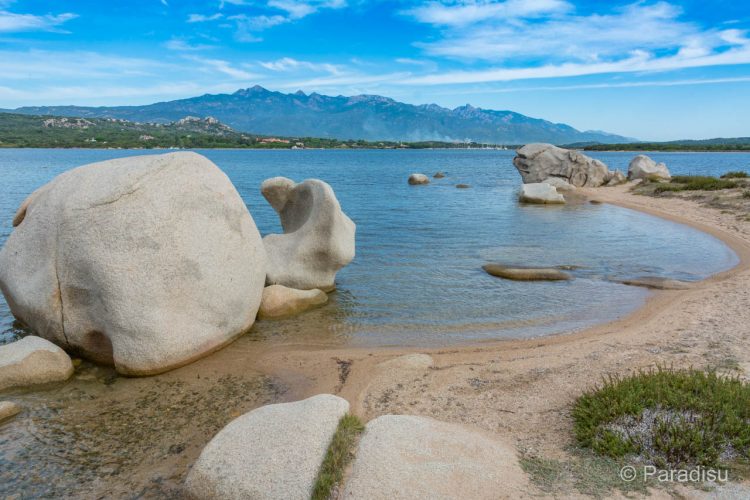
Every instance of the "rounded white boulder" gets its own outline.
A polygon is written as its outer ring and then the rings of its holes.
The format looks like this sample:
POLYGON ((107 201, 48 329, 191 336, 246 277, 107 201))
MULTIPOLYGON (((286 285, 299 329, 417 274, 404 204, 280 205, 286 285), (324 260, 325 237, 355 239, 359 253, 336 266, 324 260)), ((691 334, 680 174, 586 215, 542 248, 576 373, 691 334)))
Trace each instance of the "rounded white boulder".
POLYGON ((355 255, 355 239, 356 225, 342 210, 331 186, 321 180, 310 179, 298 184, 287 178, 277 177, 263 181, 260 191, 279 215, 284 234, 271 234, 264 237, 263 241, 268 257, 268 264, 266 281, 268 285, 278 284, 300 290, 319 289, 327 292, 335 289, 335 277, 337 272, 352 261, 355 255))
POLYGON ((645 155, 637 155, 629 164, 627 179, 629 180, 655 178, 660 179, 667 180, 671 179, 671 175, 667 167, 664 163, 658 163, 645 155))
POLYGON ((543 182, 543 183, 524 184, 521 189, 519 200, 524 203, 547 204, 565 204, 565 199, 562 194, 558 193, 557 188, 549 184, 543 182))
POLYGON ((14 221, 16 226, 0 253, 0 285, 14 316, 41 336, 83 357, 114 365, 120 374, 141 375, 158 373, 185 364, 230 342, 253 324, 260 303, 266 272, 266 258, 260 235, 242 199, 226 175, 208 159, 195 153, 183 152, 170 154, 127 157, 84 166, 63 173, 32 194, 22 205, 14 221))
POLYGON ((408 185, 420 185, 429 184, 430 182, 429 178, 425 175, 420 173, 414 173, 409 176, 408 181, 408 185))
POLYGON ((28 336, 14 342, 0 347, 0 390, 15 387, 21 387, 67 380, 73 374, 74 370, 70 357, 58 346, 42 338, 35 336, 28 336))

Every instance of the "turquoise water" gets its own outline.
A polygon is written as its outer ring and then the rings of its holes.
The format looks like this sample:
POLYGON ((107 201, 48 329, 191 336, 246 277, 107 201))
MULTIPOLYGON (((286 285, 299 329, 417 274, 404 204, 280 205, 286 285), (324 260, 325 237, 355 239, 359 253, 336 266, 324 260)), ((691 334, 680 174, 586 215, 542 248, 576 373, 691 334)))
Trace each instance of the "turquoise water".
MULTIPOLYGON (((249 334, 252 338, 374 345, 443 345, 456 342, 535 336, 573 330, 621 317, 640 306, 648 295, 646 290, 612 283, 612 279, 652 275, 695 281, 735 266, 738 257, 720 241, 699 231, 634 211, 606 205, 570 205, 562 207, 521 206, 515 201, 520 179, 512 164, 513 152, 472 150, 372 151, 264 151, 200 150, 227 173, 244 199, 262 234, 281 231, 277 216, 258 192, 263 179, 280 175, 294 179, 321 178, 332 185, 346 213, 357 223, 357 258, 338 275, 338 289, 325 307, 286 321, 257 323, 249 334), (579 265, 571 282, 543 283, 520 283, 489 277, 480 267, 490 261, 532 266, 579 265), (405 181, 411 172, 431 174, 439 170, 448 176, 427 186, 411 187, 405 181), (471 189, 455 189, 457 183, 471 184, 471 189)), ((0 244, 10 235, 12 215, 23 199, 32 191, 65 170, 97 160, 147 153, 143 151, 94 150, 0 150, 0 244)), ((673 173, 711 174, 750 169, 750 154, 714 153, 653 153, 654 160, 666 162, 673 173)), ((0 343, 18 335, 5 301, 0 301, 0 343)), ((612 167, 626 170, 633 153, 593 153, 612 167)))

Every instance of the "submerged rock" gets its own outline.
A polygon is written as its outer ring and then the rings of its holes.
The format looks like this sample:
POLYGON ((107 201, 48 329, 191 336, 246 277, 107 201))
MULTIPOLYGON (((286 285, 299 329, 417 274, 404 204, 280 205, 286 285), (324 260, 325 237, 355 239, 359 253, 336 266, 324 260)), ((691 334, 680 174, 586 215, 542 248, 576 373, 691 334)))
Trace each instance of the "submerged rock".
POLYGON ((2 401, 0 404, 0 423, 16 415, 21 412, 21 407, 15 403, 8 401, 2 401))
POLYGON ((521 498, 528 487, 527 476, 520 467, 514 448, 483 433, 458 425, 438 421, 428 417, 399 415, 384 415, 369 422, 361 439, 342 498, 355 500, 364 499, 456 499, 460 498, 475 499, 521 498))
POLYGON ((521 190, 519 197, 519 201, 526 203, 545 204, 564 204, 565 202, 563 195, 559 194, 554 186, 546 183, 533 183, 531 184, 523 184, 521 190))
POLYGON ((600 187, 610 179, 612 174, 605 164, 576 151, 560 148, 550 144, 540 143, 533 143, 522 147, 518 150, 513 162, 521 175, 524 183, 539 183, 551 178, 561 178, 576 187, 600 187))
POLYGON ((629 164, 627 179, 629 180, 654 178, 658 179, 667 180, 671 179, 671 175, 667 167, 664 163, 657 163, 646 155, 638 155, 629 164))
POLYGON ((35 336, 28 336, 14 342, 0 347, 0 390, 15 387, 21 387, 67 380, 72 375, 74 370, 70 357, 58 346, 42 338, 35 336))
POLYGON ((186 479, 186 489, 189 496, 196 499, 268 499, 309 500, 318 472, 339 421, 349 411, 349 402, 339 397, 326 394, 321 394, 302 401, 264 406, 239 417, 228 424, 206 445, 186 479))
POLYGON ((466 189, 471 188, 471 186, 467 184, 457 184, 455 187, 459 189, 466 189))
POLYGON ((483 266, 483 270, 492 276, 519 281, 555 281, 568 280, 572 279, 571 275, 557 268, 548 268, 514 267, 506 266, 498 264, 487 264, 483 266))
POLYGON ((433 178, 438 179, 440 179, 446 177, 446 176, 441 170, 433 175, 433 178))
POLYGON ((276 177, 263 182, 260 191, 279 215, 284 234, 271 234, 264 237, 263 241, 268 257, 268 268, 266 280, 267 285, 278 284, 301 290, 318 289, 329 292, 335 288, 335 277, 337 272, 352 261, 355 255, 355 239, 356 225, 342 210, 331 186, 317 179, 310 179, 298 184, 288 178, 276 177))
POLYGON ((184 364, 221 347, 248 329, 255 320, 265 280, 266 258, 260 235, 243 201, 225 174, 205 157, 187 151, 162 155, 133 156, 79 167, 60 175, 28 197, 16 217, 16 226, 0 253, 0 284, 15 317, 40 335, 73 352, 98 362, 113 364, 119 373, 138 375, 159 373, 184 364))
POLYGON ((667 290, 683 290, 692 288, 693 283, 674 279, 659 277, 640 277, 636 278, 616 281, 625 285, 636 286, 654 289, 667 290))
POLYGON ((414 173, 409 176, 408 180, 408 184, 413 185, 420 185, 429 184, 429 179, 426 175, 418 173, 414 173))
POLYGON ((299 290, 286 287, 279 285, 269 285, 264 290, 258 314, 259 319, 273 319, 297 314, 313 307, 327 303, 328 297, 326 293, 319 289, 305 290, 299 290))

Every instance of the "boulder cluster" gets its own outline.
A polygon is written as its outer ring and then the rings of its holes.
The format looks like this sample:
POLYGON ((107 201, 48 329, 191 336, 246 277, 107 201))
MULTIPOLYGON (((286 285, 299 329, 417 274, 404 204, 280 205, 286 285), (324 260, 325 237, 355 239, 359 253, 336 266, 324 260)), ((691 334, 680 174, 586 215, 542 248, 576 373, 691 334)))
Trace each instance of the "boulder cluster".
POLYGON ((119 373, 134 375, 156 374, 186 364, 225 345, 254 325, 263 297, 271 297, 274 304, 264 307, 268 317, 282 316, 325 302, 321 292, 334 290, 336 272, 355 258, 355 225, 343 212, 330 185, 316 179, 297 184, 282 177, 263 182, 262 193, 279 214, 284 232, 262 238, 244 202, 227 176, 207 158, 192 152, 122 158, 79 167, 64 173, 35 191, 22 203, 13 221, 14 229, 0 253, 0 286, 14 316, 39 336, 76 355, 115 366, 119 373), (287 287, 287 293, 263 292, 266 284, 287 287), (285 309, 278 304, 286 298, 290 303, 285 309))
POLYGON ((524 146, 518 150, 513 162, 520 174, 524 183, 520 195, 520 201, 527 203, 550 204, 565 203, 565 198, 559 191, 572 191, 580 187, 589 187, 614 186, 637 179, 664 180, 670 179, 670 174, 665 164, 655 162, 646 156, 640 155, 634 158, 630 163, 627 176, 618 170, 611 171, 603 162, 589 157, 575 150, 570 150, 543 143, 532 143, 524 146))

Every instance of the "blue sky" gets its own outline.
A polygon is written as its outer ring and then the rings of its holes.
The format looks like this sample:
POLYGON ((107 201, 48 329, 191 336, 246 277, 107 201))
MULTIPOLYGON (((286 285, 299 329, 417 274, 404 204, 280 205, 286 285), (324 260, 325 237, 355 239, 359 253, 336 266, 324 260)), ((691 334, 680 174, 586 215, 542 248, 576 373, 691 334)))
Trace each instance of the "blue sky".
POLYGON ((202 94, 228 92, 258 84, 273 90, 351 95, 364 93, 379 94, 415 104, 434 103, 452 108, 467 103, 484 108, 507 109, 584 129, 601 130, 649 140, 750 135, 750 1, 685 1, 465 0, 388 1, 384 0, 131 0, 127 2, 0 0, 0 108, 47 104, 111 105, 142 104, 202 94))

